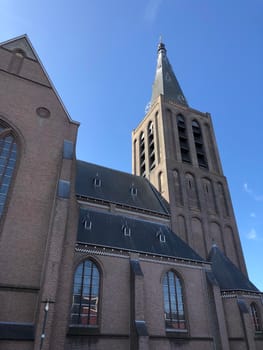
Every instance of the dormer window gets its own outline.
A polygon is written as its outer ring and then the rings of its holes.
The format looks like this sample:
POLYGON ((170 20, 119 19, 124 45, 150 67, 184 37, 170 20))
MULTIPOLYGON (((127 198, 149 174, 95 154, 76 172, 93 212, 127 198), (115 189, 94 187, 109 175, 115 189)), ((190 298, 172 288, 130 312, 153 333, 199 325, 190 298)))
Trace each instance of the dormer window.
POLYGON ((165 243, 166 241, 166 237, 161 230, 159 230, 156 235, 159 240, 161 243, 165 243))
POLYGON ((133 184, 130 190, 132 196, 137 196, 137 192, 138 193, 136 186, 135 188, 133 184))
POLYGON ((129 237, 131 236, 131 231, 130 227, 126 224, 125 223, 122 227, 122 229, 124 236, 129 237))
POLYGON ((161 243, 165 243, 166 242, 166 238, 164 234, 160 234, 159 237, 159 239, 161 243))
POLYGON ((82 218, 82 223, 86 231, 87 230, 91 230, 92 226, 92 223, 90 219, 89 215, 86 215, 86 216, 82 218))
POLYGON ((98 176, 97 174, 93 181, 94 187, 101 187, 101 180, 98 176))

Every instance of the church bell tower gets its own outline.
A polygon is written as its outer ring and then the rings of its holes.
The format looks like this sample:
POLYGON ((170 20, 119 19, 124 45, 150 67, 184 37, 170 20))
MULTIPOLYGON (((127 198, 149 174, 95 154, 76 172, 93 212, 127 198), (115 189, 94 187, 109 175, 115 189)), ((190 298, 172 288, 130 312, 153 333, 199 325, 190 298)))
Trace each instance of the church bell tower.
POLYGON ((171 226, 174 231, 204 258, 207 258, 212 245, 216 244, 234 264, 246 274, 246 269, 238 232, 226 179, 223 173, 210 114, 201 112, 189 107, 186 99, 169 62, 165 45, 160 41, 158 48, 158 53, 156 73, 152 91, 151 105, 144 118, 132 134, 133 156, 133 173, 147 178, 170 204, 171 216, 171 226))

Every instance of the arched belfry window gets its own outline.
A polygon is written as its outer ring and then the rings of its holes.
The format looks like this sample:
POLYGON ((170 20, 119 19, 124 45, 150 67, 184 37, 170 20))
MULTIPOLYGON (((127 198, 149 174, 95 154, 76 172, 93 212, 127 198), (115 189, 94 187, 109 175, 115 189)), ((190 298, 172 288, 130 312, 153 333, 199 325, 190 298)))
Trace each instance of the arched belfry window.
POLYGON ((97 266, 93 261, 88 259, 83 262, 79 264, 75 272, 74 279, 73 295, 72 299, 71 318, 70 322, 73 327, 75 325, 80 326, 98 326, 98 318, 100 283, 100 274, 99 270, 97 266))
POLYGON ((177 116, 177 124, 179 139, 181 154, 182 161, 187 163, 191 163, 191 161, 189 147, 187 135, 187 131, 184 117, 180 114, 178 115, 177 116))
POLYGON ((154 129, 153 122, 150 122, 148 126, 148 149, 149 163, 149 167, 150 171, 155 168, 155 150, 154 133, 154 129))
POLYGON ((3 214, 4 209, 6 202, 15 167, 16 163, 17 155, 17 143, 12 129, 0 122, 0 219, 3 214))
POLYGON ((208 168, 207 159, 205 153, 202 134, 201 128, 199 124, 195 119, 192 123, 192 128, 195 145, 197 158, 198 163, 199 167, 208 168))
POLYGON ((164 275, 163 282, 164 307, 165 323, 166 329, 175 330, 186 330, 186 323, 184 307, 183 292, 182 284, 181 280, 178 276, 174 271, 170 270, 164 275))
POLYGON ((251 303, 250 308, 251 315, 254 327, 255 332, 262 332, 262 326, 259 311, 257 306, 256 303, 251 303))
POLYGON ((143 132, 141 132, 140 137, 139 144, 140 162, 140 174, 141 176, 145 176, 146 175, 145 160, 145 136, 143 132))

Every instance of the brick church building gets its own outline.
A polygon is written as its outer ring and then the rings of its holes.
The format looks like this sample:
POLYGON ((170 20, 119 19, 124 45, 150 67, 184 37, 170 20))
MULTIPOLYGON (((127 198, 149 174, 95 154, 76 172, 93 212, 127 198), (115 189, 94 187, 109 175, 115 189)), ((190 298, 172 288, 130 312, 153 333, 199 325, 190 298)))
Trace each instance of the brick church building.
POLYGON ((75 159, 75 148, 79 123, 72 120, 66 110, 27 36, 22 36, 0 44, 0 350, 7 350, 187 350, 259 350, 263 348, 263 294, 249 281, 227 183, 221 164, 210 115, 196 110, 189 106, 170 64, 164 43, 159 43, 155 80, 153 86, 151 104, 144 118, 132 133, 132 153, 133 175, 75 159))

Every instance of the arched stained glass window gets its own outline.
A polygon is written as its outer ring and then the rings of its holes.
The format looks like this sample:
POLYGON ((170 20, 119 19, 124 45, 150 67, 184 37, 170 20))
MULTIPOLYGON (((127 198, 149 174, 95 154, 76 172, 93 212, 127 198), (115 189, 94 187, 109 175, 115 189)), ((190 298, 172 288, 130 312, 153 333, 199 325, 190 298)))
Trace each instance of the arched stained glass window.
POLYGON ((98 269, 95 263, 91 260, 86 260, 80 264, 79 264, 75 272, 74 279, 74 283, 72 303, 71 314, 71 325, 84 326, 97 326, 98 324, 99 293, 100 285, 100 274, 98 269))
POLYGON ((253 302, 250 306, 250 309, 253 322, 255 332, 261 332, 262 330, 261 320, 260 317, 258 308, 256 304, 254 303, 253 302))
POLYGON ((165 275, 163 279, 163 285, 164 305, 165 325, 166 329, 181 330, 186 330, 186 324, 184 308, 183 295, 182 284, 180 279, 174 271, 168 271, 165 275))
POLYGON ((0 123, 0 218, 2 216, 8 193, 15 167, 16 163, 17 155, 17 144, 11 128, 7 127, 0 123))

